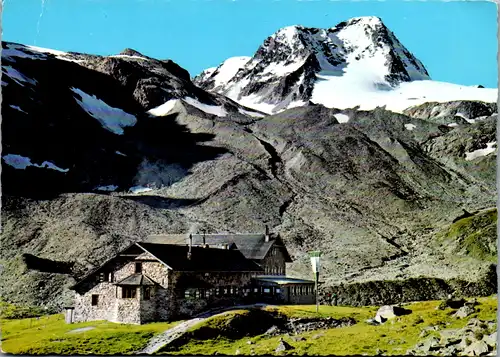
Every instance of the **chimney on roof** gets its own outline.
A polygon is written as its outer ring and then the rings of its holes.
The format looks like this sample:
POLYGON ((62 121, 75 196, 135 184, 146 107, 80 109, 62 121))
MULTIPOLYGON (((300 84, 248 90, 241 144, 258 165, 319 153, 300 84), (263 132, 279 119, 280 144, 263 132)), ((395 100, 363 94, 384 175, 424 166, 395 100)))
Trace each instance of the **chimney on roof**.
POLYGON ((189 249, 187 255, 187 259, 190 260, 191 260, 192 254, 192 234, 189 234, 189 249))
POLYGON ((268 225, 265 225, 265 242, 269 242, 269 229, 268 225))

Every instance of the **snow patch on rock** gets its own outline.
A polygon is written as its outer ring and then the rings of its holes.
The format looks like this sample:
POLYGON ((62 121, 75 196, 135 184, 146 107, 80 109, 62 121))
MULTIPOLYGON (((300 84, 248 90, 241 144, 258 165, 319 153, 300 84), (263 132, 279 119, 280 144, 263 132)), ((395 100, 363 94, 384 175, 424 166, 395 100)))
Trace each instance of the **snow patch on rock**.
POLYGON ((34 85, 37 83, 36 80, 28 78, 20 72, 14 68, 10 66, 2 66, 2 72, 17 83, 22 86, 24 86, 23 82, 24 83, 28 83, 34 85))
POLYGON ((143 186, 134 186, 129 189, 130 192, 135 194, 140 193, 142 193, 152 191, 152 188, 147 187, 143 186))
POLYGON ((106 186, 98 186, 94 188, 94 190, 101 191, 105 191, 112 192, 116 190, 119 187, 115 185, 108 185, 106 186))
POLYGON ((30 158, 21 155, 13 154, 8 154, 3 157, 6 164, 16 169, 21 169, 23 170, 31 166, 41 168, 47 168, 61 172, 65 173, 69 171, 69 169, 63 169, 57 166, 51 162, 47 161, 42 162, 42 164, 33 164, 30 158))
POLYGON ((172 99, 159 106, 149 110, 148 113, 154 116, 165 116, 171 113, 175 106, 179 101, 178 99, 172 99))
POLYGON ((103 101, 99 99, 94 95, 90 95, 78 89, 72 87, 71 89, 74 93, 79 95, 81 99, 74 98, 80 106, 91 116, 99 121, 104 128, 113 133, 121 136, 124 132, 123 128, 126 127, 135 125, 137 121, 136 117, 118 108, 111 107, 103 101))
POLYGON ((18 106, 13 105, 9 105, 11 108, 21 112, 25 114, 29 114, 23 110, 18 106))
POLYGON ((350 119, 350 117, 348 115, 340 113, 334 115, 338 122, 341 123, 347 123, 350 119))
POLYGON ((209 105, 202 103, 195 99, 190 97, 186 97, 182 100, 184 101, 190 105, 206 113, 214 115, 221 117, 223 117, 227 116, 227 112, 225 110, 222 106, 217 106, 209 105))
POLYGON ((469 161, 473 160, 480 157, 486 156, 494 152, 498 149, 493 146, 496 146, 496 141, 492 142, 488 142, 486 148, 480 149, 470 152, 466 153, 466 160, 469 161))

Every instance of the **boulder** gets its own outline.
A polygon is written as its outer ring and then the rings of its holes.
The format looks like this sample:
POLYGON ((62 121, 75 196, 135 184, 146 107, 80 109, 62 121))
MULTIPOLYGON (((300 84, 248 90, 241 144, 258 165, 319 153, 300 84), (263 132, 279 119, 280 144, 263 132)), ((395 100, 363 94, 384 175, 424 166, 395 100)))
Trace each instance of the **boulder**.
POLYGON ((416 345, 416 346, 414 350, 417 354, 419 354, 423 352, 426 353, 439 349, 440 345, 439 341, 436 337, 432 337, 428 339, 420 342, 416 345))
POLYGON ((473 306, 469 305, 465 305, 458 309, 458 310, 453 316, 457 318, 464 318, 469 316, 475 312, 475 310, 473 306))
POLYGON ((279 333, 279 331, 278 327, 274 325, 275 326, 270 327, 265 333, 265 335, 274 335, 279 333))
POLYGON ((275 350, 276 353, 287 351, 295 348, 289 344, 285 341, 281 339, 280 339, 279 343, 276 349, 275 350))
POLYGON ((439 340, 435 337, 433 337, 424 341, 422 348, 423 351, 426 352, 433 351, 437 350, 440 346, 439 340))
POLYGON ((441 352, 440 355, 447 356, 456 356, 459 351, 459 350, 457 347, 457 345, 452 345, 445 348, 440 351, 441 352))
POLYGON ((441 302, 436 308, 436 309, 443 310, 447 308, 458 309, 463 306, 467 302, 463 299, 448 299, 446 300, 441 302))
POLYGON ((411 313, 411 310, 408 310, 401 307, 395 306, 386 305, 379 308, 377 312, 374 320, 379 323, 383 323, 389 319, 393 319, 393 318, 411 313))
POLYGON ((483 355, 489 352, 489 348, 487 344, 483 341, 478 341, 474 342, 466 348, 463 352, 465 354, 471 356, 478 356, 483 355))
POLYGON ((471 345, 472 341, 471 339, 467 337, 463 337, 459 344, 457 346, 458 349, 462 351, 466 349, 471 345))
POLYGON ((481 326, 479 325, 484 324, 484 322, 479 319, 475 318, 471 318, 467 323, 467 326, 481 326))
POLYGON ((497 343, 497 333, 495 332, 489 335, 485 335, 483 338, 483 341, 489 346, 495 348, 497 343))
POLYGON ((497 323, 494 321, 487 321, 487 323, 486 323, 488 327, 488 329, 496 329, 497 327, 497 323))

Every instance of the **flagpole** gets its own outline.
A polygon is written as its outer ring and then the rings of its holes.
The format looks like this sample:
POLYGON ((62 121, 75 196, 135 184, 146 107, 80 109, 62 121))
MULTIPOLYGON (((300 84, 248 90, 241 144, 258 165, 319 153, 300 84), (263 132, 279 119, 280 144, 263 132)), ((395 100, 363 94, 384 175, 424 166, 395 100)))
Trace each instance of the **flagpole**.
POLYGON ((315 291, 316 309, 316 313, 319 313, 319 295, 318 291, 319 283, 319 258, 321 254, 321 251, 312 251, 314 252, 309 252, 311 263, 312 270, 314 274, 315 278, 315 291))
POLYGON ((316 313, 319 313, 319 308, 318 291, 318 284, 319 276, 319 272, 316 272, 315 276, 316 296, 316 313))

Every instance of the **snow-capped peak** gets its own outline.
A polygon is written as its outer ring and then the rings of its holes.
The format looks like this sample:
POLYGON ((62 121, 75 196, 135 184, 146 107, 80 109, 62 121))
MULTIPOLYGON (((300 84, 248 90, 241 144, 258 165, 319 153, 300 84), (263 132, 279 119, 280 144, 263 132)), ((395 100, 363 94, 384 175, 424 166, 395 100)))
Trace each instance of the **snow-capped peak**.
POLYGON ((497 89, 477 88, 432 81, 425 67, 397 38, 394 33, 387 28, 380 17, 373 16, 353 17, 328 29, 310 28, 297 25, 284 27, 266 39, 251 59, 240 61, 237 70, 225 71, 227 61, 217 68, 209 77, 200 75, 194 80, 197 85, 205 89, 223 94, 244 106, 269 113, 273 113, 310 102, 341 109, 356 107, 367 110, 384 106, 389 110, 401 112, 408 107, 430 101, 477 100, 488 102, 496 102, 497 89), (221 69, 225 76, 220 76, 221 69))
POLYGON ((430 79, 427 71, 421 62, 408 51, 387 28, 379 17, 373 16, 353 18, 328 29, 310 28, 298 25, 284 27, 266 39, 251 59, 240 60, 235 67, 232 59, 225 62, 214 71, 204 72, 193 80, 202 88, 223 94, 245 106, 265 111, 275 112, 312 100, 323 104, 323 99, 315 95, 315 87, 326 80, 342 78, 351 88, 360 87, 368 90, 377 89, 391 89, 403 82, 430 79))
POLYGON ((281 29, 271 36, 272 40, 276 40, 286 44, 290 47, 293 47, 295 42, 297 41, 297 39, 299 32, 303 27, 301 26, 295 25, 291 25, 293 26, 288 26, 281 29))
POLYGON ((205 70, 193 80, 197 81, 208 82, 212 83, 214 88, 217 88, 224 84, 233 78, 240 69, 244 67, 247 62, 251 59, 251 57, 243 56, 236 57, 232 57, 226 60, 220 65, 216 67, 209 68, 205 70))
POLYGON ((363 16, 359 17, 354 17, 348 20, 346 24, 360 23, 364 25, 375 26, 379 25, 380 26, 385 26, 381 18, 377 16, 363 16))

